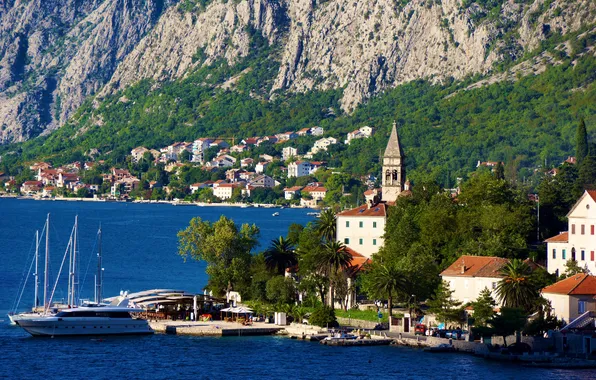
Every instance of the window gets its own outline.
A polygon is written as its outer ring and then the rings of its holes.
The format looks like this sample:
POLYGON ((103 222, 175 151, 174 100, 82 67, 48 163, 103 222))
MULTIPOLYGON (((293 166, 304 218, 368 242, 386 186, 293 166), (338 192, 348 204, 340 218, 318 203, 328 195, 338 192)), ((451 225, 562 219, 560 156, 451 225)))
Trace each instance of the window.
POLYGON ((493 290, 497 288, 497 282, 492 282, 492 288, 493 290))
POLYGON ((594 251, 591 251, 591 259, 590 257, 591 261, 594 261, 595 260, 594 251))
POLYGON ((363 228, 363 223, 361 220, 359 223, 359 227, 362 228, 363 228))
POLYGON ((575 224, 572 224, 571 227, 572 227, 571 230, 571 234, 575 234, 575 224))
POLYGON ((591 225, 591 235, 594 235, 594 231, 595 231, 594 225, 591 225))
POLYGON ((363 244, 363 240, 361 237, 359 240, 359 245, 362 245, 363 244))
MULTIPOLYGON (((377 226, 377 222, 373 222, 373 228, 376 228, 377 226)), ((593 227, 595 226, 592 226, 592 235, 593 233, 593 227)))
POLYGON ((564 248, 562 251, 562 259, 565 260, 566 260, 566 251, 564 248))
POLYGON ((344 244, 349 244, 349 238, 345 238, 344 240, 344 244))
POLYGON ((553 249, 552 252, 552 258, 555 259, 556 259, 556 249, 553 249))
MULTIPOLYGON (((373 245, 377 246, 376 245, 376 239, 373 239, 373 245)), ((592 253, 592 258, 593 256, 593 251, 592 253)), ((592 259, 593 261, 593 258, 592 259)))
POLYGON ((584 235, 585 233, 585 225, 582 224, 581 227, 581 235, 584 235))
POLYGON ((581 260, 584 261, 585 261, 585 251, 583 250, 581 250, 581 260))
POLYGON ((585 313, 586 311, 586 301, 578 301, 578 313, 581 314, 585 313))
POLYGON ((346 228, 349 228, 349 221, 346 221, 346 228))
POLYGON ((576 261, 576 249, 574 248, 572 248, 571 253, 571 259, 574 261, 576 261))

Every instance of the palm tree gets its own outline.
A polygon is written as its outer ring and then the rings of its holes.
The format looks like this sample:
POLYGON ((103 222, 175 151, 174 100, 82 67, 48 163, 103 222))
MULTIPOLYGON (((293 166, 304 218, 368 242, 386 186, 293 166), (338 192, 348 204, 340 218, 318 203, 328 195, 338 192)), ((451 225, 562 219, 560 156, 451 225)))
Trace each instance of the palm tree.
POLYGON ((531 273, 531 269, 526 263, 519 259, 514 259, 502 268, 501 273, 504 277, 498 284, 496 291, 498 296, 504 307, 515 308, 521 308, 527 311, 531 310, 537 297, 537 291, 530 277, 531 273))
POLYGON ((298 263, 297 257, 293 246, 289 240, 281 236, 276 240, 272 240, 271 245, 268 250, 264 252, 265 262, 268 269, 273 270, 282 275, 286 268, 294 266, 298 263))
MULTIPOLYGON (((323 245, 322 250, 316 259, 317 263, 316 264, 318 270, 326 275, 327 279, 329 280, 332 274, 349 267, 351 262, 352 258, 345 245, 339 241, 333 240, 332 241, 328 241, 323 245)), ((334 309, 334 293, 332 281, 329 281, 329 298, 330 306, 334 309)))
POLYGON ((315 225, 315 230, 319 235, 320 237, 329 242, 336 240, 336 215, 331 209, 327 209, 321 213, 320 217, 316 220, 315 225))
POLYGON ((405 279, 403 274, 395 265, 385 264, 375 261, 373 264, 369 278, 370 280, 370 287, 372 287, 381 294, 388 296, 388 310, 389 316, 392 316, 392 305, 393 295, 396 295, 398 291, 405 289, 405 279))

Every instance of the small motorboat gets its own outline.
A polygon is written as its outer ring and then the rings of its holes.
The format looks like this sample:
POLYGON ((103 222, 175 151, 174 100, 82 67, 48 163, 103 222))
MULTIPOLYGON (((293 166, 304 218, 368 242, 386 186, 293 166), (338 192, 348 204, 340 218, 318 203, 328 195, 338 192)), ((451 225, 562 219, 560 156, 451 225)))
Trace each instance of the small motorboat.
POLYGON ((271 215, 275 217, 280 215, 279 212, 276 212, 271 215))
POLYGON ((451 345, 446 343, 444 343, 437 346, 429 347, 424 349, 425 352, 438 353, 447 353, 456 352, 456 348, 451 345))

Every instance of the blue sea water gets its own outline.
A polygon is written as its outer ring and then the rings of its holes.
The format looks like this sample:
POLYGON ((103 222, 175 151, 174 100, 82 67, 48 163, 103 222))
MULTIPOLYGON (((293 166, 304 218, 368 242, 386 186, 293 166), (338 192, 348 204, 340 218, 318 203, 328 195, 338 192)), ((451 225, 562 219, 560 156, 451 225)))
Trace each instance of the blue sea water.
MULTIPOLYGON (((18 327, 9 326, 5 316, 14 301, 24 271, 32 254, 35 230, 42 228, 47 212, 51 213, 52 272, 57 273, 75 216, 79 216, 80 247, 82 274, 89 268, 83 288, 83 295, 91 298, 95 264, 93 252, 97 227, 101 222, 103 237, 105 296, 115 295, 121 290, 137 291, 152 288, 176 288, 199 293, 207 282, 204 264, 192 261, 184 262, 176 253, 176 233, 187 226, 190 219, 196 215, 215 222, 222 213, 240 223, 256 223, 261 229, 261 248, 266 247, 270 240, 285 234, 290 223, 305 224, 312 220, 305 210, 281 209, 279 217, 271 217, 273 210, 252 208, 202 207, 116 203, 60 202, 0 199, 0 379, 67 378, 109 379, 113 378, 194 379, 360 378, 527 379, 591 379, 596 377, 595 371, 565 371, 534 369, 491 362, 468 355, 429 354, 413 349, 398 347, 331 347, 279 337, 238 337, 210 338, 157 335, 142 337, 74 338, 33 338, 18 327)), ((30 285, 21 302, 22 309, 30 307, 34 294, 30 285)), ((65 298, 64 290, 59 290, 56 297, 65 298)))

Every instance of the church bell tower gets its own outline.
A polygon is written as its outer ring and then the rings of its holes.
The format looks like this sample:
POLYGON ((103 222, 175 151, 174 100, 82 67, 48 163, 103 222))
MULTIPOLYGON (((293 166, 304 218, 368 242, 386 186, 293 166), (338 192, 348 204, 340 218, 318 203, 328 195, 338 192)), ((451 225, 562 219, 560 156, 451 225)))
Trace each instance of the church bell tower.
POLYGON ((404 157, 400 146, 396 123, 394 122, 389 140, 383 157, 382 180, 382 200, 386 202, 395 202, 397 198, 404 189, 405 177, 404 157))

